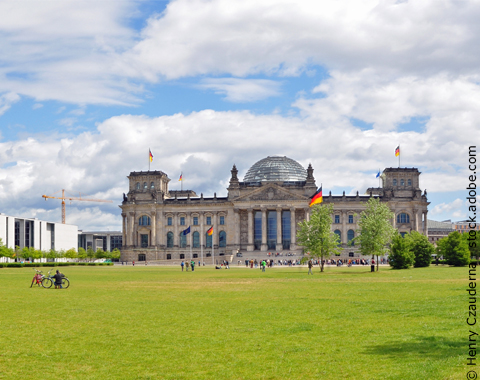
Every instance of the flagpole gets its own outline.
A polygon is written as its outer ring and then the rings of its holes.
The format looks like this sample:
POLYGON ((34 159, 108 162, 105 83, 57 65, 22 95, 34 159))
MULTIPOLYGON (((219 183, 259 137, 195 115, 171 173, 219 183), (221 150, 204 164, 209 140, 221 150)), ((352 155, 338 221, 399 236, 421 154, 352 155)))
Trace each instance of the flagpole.
POLYGON ((214 246, 213 231, 212 233, 212 264, 215 265, 214 254, 214 246))
MULTIPOLYGON (((379 175, 379 189, 381 186, 381 175, 379 175)), ((379 172, 377 173, 380 173, 380 169, 379 167, 379 172)))
POLYGON ((400 162, 402 161, 400 161, 401 157, 401 153, 400 144, 399 145, 399 169, 401 166, 400 162))
POLYGON ((148 164, 148 171, 150 171, 150 165, 151 161, 150 152, 151 152, 149 147, 149 151, 148 164))

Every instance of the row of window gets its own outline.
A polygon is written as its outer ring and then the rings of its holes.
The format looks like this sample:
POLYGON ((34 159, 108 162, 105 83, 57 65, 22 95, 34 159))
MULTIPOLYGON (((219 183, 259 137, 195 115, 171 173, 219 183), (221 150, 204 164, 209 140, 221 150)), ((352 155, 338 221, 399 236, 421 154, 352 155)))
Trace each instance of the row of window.
MULTIPOLYGON (((138 223, 139 225, 143 226, 147 226, 151 225, 151 218, 145 215, 139 218, 138 223)), ((225 222, 225 216, 220 216, 219 219, 219 224, 224 226, 225 222)), ((206 219, 206 225, 212 225, 212 220, 211 216, 207 216, 206 219)), ((182 226, 186 225, 186 218, 181 216, 179 221, 182 226)), ((196 215, 193 218, 193 225, 199 225, 199 219, 196 215)), ((167 225, 171 226, 172 224, 173 226, 173 218, 168 216, 167 221, 167 225)))
MULTIPOLYGON (((350 230, 347 231, 347 244, 352 246, 356 245, 354 243, 355 231, 350 229, 350 230)), ((339 243, 341 243, 341 231, 337 229, 333 232, 338 235, 339 239, 339 243)))
MULTIPOLYGON (((408 214, 404 213, 401 213, 397 215, 397 223, 405 224, 406 223, 410 223, 410 218, 408 214)), ((339 224, 341 223, 340 216, 341 215, 334 215, 334 222, 335 224, 339 224)), ((353 225, 354 221, 353 215, 348 215, 348 223, 353 225)))
MULTIPOLYGON (((334 215, 334 223, 336 224, 340 224, 341 222, 340 215, 334 215)), ((354 216, 352 215, 348 215, 348 222, 346 223, 353 224, 354 222, 354 216)))
MULTIPOLYGON (((227 236, 225 231, 220 231, 218 235, 218 247, 226 247, 226 236, 227 236)), ((200 233, 196 230, 192 235, 193 240, 192 245, 193 248, 200 248, 200 233)), ((174 244, 174 236, 173 232, 167 232, 167 248, 173 248, 174 244)), ((180 241, 180 248, 186 248, 187 244, 187 237, 182 231, 179 235, 180 241)), ((212 235, 208 235, 206 232, 205 237, 205 247, 210 248, 212 247, 212 235)))
MULTIPOLYGON (((400 186, 405 186, 405 181, 404 179, 400 179, 400 186)), ((412 186, 412 182, 411 179, 408 179, 407 181, 407 185, 410 186, 412 186)), ((393 179, 393 186, 397 186, 397 179, 393 179)))
MULTIPOLYGON (((136 184, 136 190, 140 190, 141 189, 141 185, 138 181, 136 184)), ((147 182, 144 182, 143 185, 143 189, 146 190, 148 189, 148 185, 147 182)), ((150 185, 150 189, 155 189, 155 185, 154 182, 151 182, 150 185)))

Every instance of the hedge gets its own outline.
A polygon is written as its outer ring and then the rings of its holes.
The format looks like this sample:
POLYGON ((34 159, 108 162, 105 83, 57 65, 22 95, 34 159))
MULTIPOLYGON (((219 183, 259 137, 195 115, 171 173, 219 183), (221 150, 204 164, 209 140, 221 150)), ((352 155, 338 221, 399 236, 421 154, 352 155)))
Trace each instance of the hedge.
POLYGON ((13 268, 29 267, 38 268, 46 267, 73 266, 110 266, 114 263, 104 263, 82 262, 58 262, 36 263, 20 263, 16 262, 10 263, 0 262, 0 268, 6 268, 4 267, 13 268))

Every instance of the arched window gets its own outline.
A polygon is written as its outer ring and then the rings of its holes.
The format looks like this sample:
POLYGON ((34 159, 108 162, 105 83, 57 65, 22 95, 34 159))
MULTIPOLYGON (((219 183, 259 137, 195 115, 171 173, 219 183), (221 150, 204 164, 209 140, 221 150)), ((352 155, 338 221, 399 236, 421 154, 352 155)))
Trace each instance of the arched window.
POLYGON ((403 186, 405 185, 404 179, 401 179, 400 181, 400 185, 403 186))
POLYGON ((173 248, 174 244, 174 236, 173 232, 168 232, 167 235, 167 248, 173 248))
POLYGON ((183 234, 183 230, 180 234, 180 247, 182 248, 186 248, 187 242, 187 236, 183 234))
POLYGON ((226 232, 224 231, 220 231, 219 234, 219 247, 226 247, 226 232))
POLYGON ((342 243, 341 240, 341 231, 337 229, 337 230, 334 231, 335 234, 338 235, 338 244, 340 245, 342 243))
POLYGON ((150 189, 154 189, 155 187, 155 186, 154 182, 151 182, 150 187, 150 189))
POLYGON ((405 213, 402 213, 397 215, 397 223, 401 224, 410 223, 409 216, 409 215, 405 213))
POLYGON ((206 246, 207 248, 211 248, 212 246, 212 235, 208 235, 208 233, 206 233, 206 246))
POLYGON ((354 246, 354 240, 353 240, 355 236, 355 234, 354 230, 348 230, 347 233, 347 240, 349 245, 354 246))
POLYGON ((200 236, 199 232, 195 231, 194 233, 193 231, 193 248, 199 248, 200 246, 200 236))
POLYGON ((151 218, 145 215, 139 218, 139 225, 148 226, 151 224, 151 218))
POLYGON ((136 184, 136 190, 140 190, 140 184, 138 181, 136 184))

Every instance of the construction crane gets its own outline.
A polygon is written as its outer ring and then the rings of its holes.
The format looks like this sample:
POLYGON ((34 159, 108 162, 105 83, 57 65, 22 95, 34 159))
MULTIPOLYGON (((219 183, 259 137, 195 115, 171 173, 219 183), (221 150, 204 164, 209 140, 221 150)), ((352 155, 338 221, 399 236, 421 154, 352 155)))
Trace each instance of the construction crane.
MULTIPOLYGON (((61 199, 62 201, 62 224, 65 224, 66 217, 65 200, 76 201, 100 202, 112 203, 114 202, 110 200, 92 199, 82 198, 80 192, 79 195, 81 196, 77 197, 65 196, 65 191, 66 190, 62 189, 62 195, 61 197, 53 196, 42 195, 42 196, 45 200, 45 201, 50 198, 51 199, 61 199)), ((58 191, 55 193, 54 194, 58 193, 58 191)))

